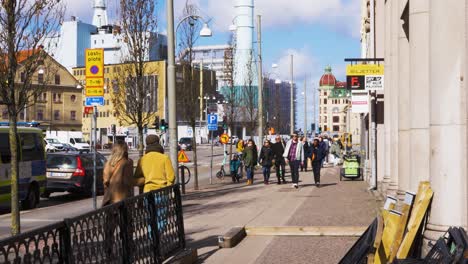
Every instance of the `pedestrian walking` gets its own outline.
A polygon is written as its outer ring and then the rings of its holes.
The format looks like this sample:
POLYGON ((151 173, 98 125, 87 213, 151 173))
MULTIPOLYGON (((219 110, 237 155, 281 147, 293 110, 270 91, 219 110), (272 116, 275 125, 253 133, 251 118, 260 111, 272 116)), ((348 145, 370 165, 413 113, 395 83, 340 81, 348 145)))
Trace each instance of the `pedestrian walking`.
POLYGON ((300 138, 303 145, 304 155, 303 163, 301 165, 301 172, 303 171, 307 172, 308 163, 308 159, 311 157, 312 151, 311 147, 308 141, 306 136, 304 136, 300 138))
POLYGON ((232 179, 233 182, 235 183, 235 182, 239 183, 239 179, 240 179, 238 172, 240 165, 241 164, 237 154, 233 154, 230 163, 230 172, 232 179))
POLYGON ((126 144, 122 143, 116 143, 113 147, 109 160, 105 164, 103 174, 104 195, 103 197, 102 206, 113 204, 133 195, 134 180, 133 175, 133 161, 128 158, 128 148, 126 144))
POLYGON ((274 156, 273 152, 271 148, 271 144, 269 140, 266 140, 260 152, 259 161, 259 162, 262 166, 264 179, 264 184, 269 184, 269 180, 271 171, 271 168, 273 164, 273 156, 274 156))
POLYGON ((139 161, 135 173, 135 177, 139 186, 144 186, 144 192, 160 189, 174 184, 175 176, 171 161, 168 156, 161 153, 159 147, 159 138, 155 135, 148 135, 146 138, 146 149, 145 154, 139 161))
POLYGON ((298 135, 297 134, 293 134, 291 139, 287 142, 283 156, 286 160, 285 159, 286 163, 289 163, 291 171, 291 175, 293 184, 292 186, 297 189, 298 188, 299 178, 299 167, 303 161, 304 155, 304 151, 302 145, 302 141, 301 143, 298 139, 298 135))
POLYGON ((316 138, 313 143, 312 150, 312 165, 314 177, 315 184, 318 188, 320 185, 320 173, 324 156, 323 150, 320 146, 320 142, 318 138, 316 138))
POLYGON ((246 169, 247 179, 247 185, 249 185, 253 184, 254 178, 254 171, 255 167, 257 164, 257 150, 255 145, 252 139, 249 139, 246 146, 243 151, 242 158, 244 162, 244 165, 246 169))
POLYGON ((287 183, 285 179, 285 160, 283 156, 284 152, 284 145, 280 136, 281 135, 277 135, 275 139, 275 143, 272 146, 274 164, 276 168, 277 184, 281 184, 281 179, 283 184, 287 183))

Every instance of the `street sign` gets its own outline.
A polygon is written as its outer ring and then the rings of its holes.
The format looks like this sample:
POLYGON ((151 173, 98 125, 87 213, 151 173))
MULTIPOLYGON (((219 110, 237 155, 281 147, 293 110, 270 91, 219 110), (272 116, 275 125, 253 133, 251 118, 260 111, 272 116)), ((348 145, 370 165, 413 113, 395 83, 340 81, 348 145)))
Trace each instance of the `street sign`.
POLYGON ((352 107, 351 109, 352 113, 367 113, 369 110, 368 96, 367 92, 353 92, 352 95, 352 107))
POLYGON ((94 107, 92 106, 85 106, 84 109, 84 113, 87 114, 92 114, 94 110, 94 107))
POLYGON ((86 97, 85 100, 85 105, 88 106, 104 106, 104 97, 86 97))
POLYGON ((365 78, 365 89, 368 90, 383 90, 384 88, 384 75, 366 75, 365 78))
POLYGON ((347 65, 346 70, 347 85, 347 89, 354 91, 375 90, 384 90, 384 66, 375 64, 360 64, 358 65, 347 65))
POLYGON ((104 85, 104 78, 87 78, 86 81, 86 86, 87 88, 94 87, 103 87, 104 85))
POLYGON ((85 64, 86 64, 85 68, 86 68, 85 72, 86 78, 96 78, 100 77, 103 78, 104 76, 104 49, 86 49, 85 56, 85 64))
POLYGON ((228 143, 230 138, 229 135, 224 133, 224 135, 223 133, 220 137, 220 141, 222 144, 226 144, 228 143))
POLYGON ((100 96, 104 96, 104 89, 102 88, 92 88, 86 87, 85 91, 85 95, 90 97, 100 96))
POLYGON ((207 122, 208 130, 212 131, 216 131, 218 128, 218 120, 217 122, 218 116, 214 114, 208 114, 207 117, 207 122))
POLYGON ((180 150, 178 154, 178 162, 183 163, 185 163, 190 162, 190 161, 187 155, 184 150, 180 150))

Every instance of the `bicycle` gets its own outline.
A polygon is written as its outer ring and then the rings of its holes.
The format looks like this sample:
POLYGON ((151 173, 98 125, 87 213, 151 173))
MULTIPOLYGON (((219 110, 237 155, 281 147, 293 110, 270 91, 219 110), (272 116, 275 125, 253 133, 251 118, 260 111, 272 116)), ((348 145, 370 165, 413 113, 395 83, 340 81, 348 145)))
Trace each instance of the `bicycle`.
POLYGON ((178 166, 179 171, 179 175, 184 175, 184 185, 187 185, 190 181, 191 177, 191 173, 189 168, 183 164, 178 166))
POLYGON ((222 165, 220 169, 216 174, 216 177, 220 180, 222 181, 222 179, 223 181, 226 174, 224 169, 224 165, 222 165))

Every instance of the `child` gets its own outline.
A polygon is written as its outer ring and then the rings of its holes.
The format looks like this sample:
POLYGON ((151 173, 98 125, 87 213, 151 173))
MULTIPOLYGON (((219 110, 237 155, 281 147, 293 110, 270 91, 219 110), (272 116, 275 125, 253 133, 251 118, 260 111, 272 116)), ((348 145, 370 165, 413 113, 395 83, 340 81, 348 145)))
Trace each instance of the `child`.
POLYGON ((240 166, 240 160, 238 159, 238 155, 235 154, 234 153, 230 162, 230 173, 232 177, 232 180, 235 184, 235 182, 239 183, 238 170, 240 166))

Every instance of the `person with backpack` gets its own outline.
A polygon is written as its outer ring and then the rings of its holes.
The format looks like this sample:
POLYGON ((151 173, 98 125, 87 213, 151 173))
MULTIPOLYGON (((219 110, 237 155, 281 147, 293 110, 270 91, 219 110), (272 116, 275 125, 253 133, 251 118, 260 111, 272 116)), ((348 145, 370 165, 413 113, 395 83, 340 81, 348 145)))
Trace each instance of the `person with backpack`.
POLYGON ((287 183, 285 179, 285 160, 283 156, 284 152, 284 145, 280 136, 281 135, 277 135, 275 138, 275 142, 272 146, 274 164, 276 168, 277 184, 279 184, 283 183, 283 184, 287 183))
POLYGON ((232 179, 233 183, 239 183, 240 179, 239 174, 238 176, 238 171, 241 163, 239 159, 237 154, 233 154, 230 163, 230 172, 232 179))

